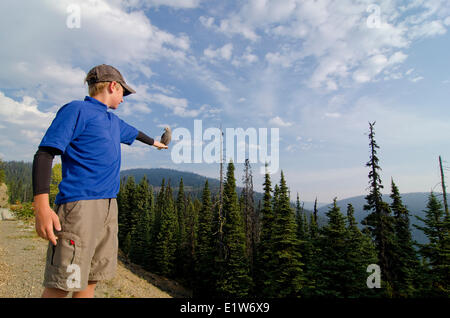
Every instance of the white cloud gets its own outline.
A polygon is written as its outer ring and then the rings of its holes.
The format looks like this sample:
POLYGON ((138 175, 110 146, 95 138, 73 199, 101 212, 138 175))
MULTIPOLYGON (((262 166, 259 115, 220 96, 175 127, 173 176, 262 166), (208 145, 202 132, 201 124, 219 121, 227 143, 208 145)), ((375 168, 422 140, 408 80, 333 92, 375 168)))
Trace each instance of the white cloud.
POLYGON ((10 125, 14 125, 14 127, 22 127, 28 129, 40 129, 47 128, 55 115, 55 113, 45 112, 41 112, 38 108, 37 102, 34 98, 27 96, 23 97, 22 101, 18 102, 8 97, 2 92, 0 92, 0 123, 10 126, 10 125))
POLYGON ((288 122, 286 122, 278 116, 274 117, 269 120, 269 124, 272 125, 282 127, 287 127, 292 126, 292 123, 288 122))
MULTIPOLYGON (((0 39, 3 48, 9 48, 0 51, 0 88, 22 89, 26 95, 58 104, 79 95, 83 96, 86 91, 83 81, 85 73, 94 65, 104 63, 116 66, 128 81, 136 78, 138 74, 148 78, 155 75, 147 63, 164 59, 180 63, 186 61, 191 39, 184 33, 174 34, 160 29, 152 24, 143 11, 134 10, 130 3, 122 3, 118 1, 90 0, 78 1, 74 3, 80 7, 80 28, 69 28, 66 23, 69 16, 67 7, 74 4, 72 0, 47 1, 29 2, 25 11, 22 3, 15 1, 0 1, 0 11, 10 13, 3 16, 0 22, 0 28, 9 31, 0 33, 0 39), (20 27, 11 28, 12 24, 20 27)), ((182 2, 173 1, 166 4, 176 6, 182 2)), ((192 5, 200 3, 197 1, 186 1, 192 5)))
POLYGON ((2 128, 2 138, 0 138, 0 151, 5 154, 2 159, 9 160, 20 160, 31 161, 33 153, 37 150, 37 147, 46 130, 55 116, 56 112, 43 112, 38 109, 38 104, 35 98, 27 96, 23 97, 21 101, 17 101, 7 96, 2 92, 0 92, 0 125, 2 128))
MULTIPOLYGON (((379 27, 371 28, 367 23, 369 15, 374 12, 367 11, 370 1, 345 0, 339 1, 326 0, 320 1, 285 0, 249 0, 236 11, 216 23, 219 27, 215 26, 215 21, 207 18, 202 19, 204 25, 228 36, 239 35, 252 42, 269 40, 273 36, 285 40, 283 48, 275 45, 273 49, 265 54, 266 61, 273 65, 291 67, 297 62, 302 62, 311 57, 315 58, 316 64, 308 81, 311 87, 333 90, 348 84, 350 80, 361 83, 377 80, 381 72, 388 71, 396 65, 405 62, 407 55, 401 51, 409 48, 413 42, 419 39, 445 34, 448 23, 449 6, 445 1, 418 1, 403 7, 395 1, 383 1, 376 4, 380 7, 379 27), (408 11, 407 15, 401 14, 408 11)), ((399 78, 398 74, 386 78, 399 78)))
POLYGON ((341 114, 336 112, 330 113, 326 112, 325 115, 325 117, 334 118, 340 118, 342 115, 341 114))
POLYGON ((227 43, 229 44, 226 44, 222 47, 215 50, 210 47, 204 50, 204 55, 209 59, 219 59, 230 60, 232 55, 233 46, 231 43, 227 43))
POLYGON ((433 37, 437 35, 442 35, 446 33, 446 27, 444 26, 442 21, 436 20, 435 21, 427 22, 423 24, 411 27, 409 36, 412 38, 422 38, 433 37))
POLYGON ((252 53, 252 48, 249 46, 248 46, 243 54, 239 57, 235 57, 232 62, 233 65, 237 67, 245 66, 247 65, 251 65, 259 61, 259 60, 258 56, 252 53))
POLYGON ((209 28, 213 27, 213 26, 215 19, 212 17, 210 17, 200 16, 199 20, 203 26, 207 27, 205 28, 209 28))
POLYGON ((150 91, 151 89, 161 91, 159 86, 153 87, 155 86, 140 85, 135 88, 139 91, 139 94, 134 94, 129 96, 130 102, 119 108, 120 113, 125 115, 140 114, 147 114, 152 112, 151 103, 161 105, 172 111, 173 114, 182 117, 196 117, 201 116, 205 118, 209 117, 213 117, 223 110, 204 104, 198 109, 188 109, 189 104, 187 99, 167 95, 160 92, 156 92, 154 93, 150 91))
POLYGON ((190 9, 197 8, 203 0, 153 0, 149 1, 139 0, 121 0, 125 3, 122 5, 129 7, 140 8, 144 7, 148 8, 155 7, 166 6, 171 7, 177 9, 190 9))
POLYGON ((424 79, 424 77, 420 76, 414 78, 413 79, 412 77, 411 82, 414 82, 415 83, 420 81, 424 79))

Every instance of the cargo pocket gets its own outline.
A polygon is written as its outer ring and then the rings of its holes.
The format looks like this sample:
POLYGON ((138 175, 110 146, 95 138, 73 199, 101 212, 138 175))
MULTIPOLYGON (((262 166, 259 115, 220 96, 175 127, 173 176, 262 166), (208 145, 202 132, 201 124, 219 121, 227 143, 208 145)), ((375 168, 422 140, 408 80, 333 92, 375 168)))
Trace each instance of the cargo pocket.
POLYGON ((81 248, 82 246, 80 238, 76 235, 72 233, 66 232, 61 232, 56 236, 58 236, 57 245, 52 247, 51 265, 59 267, 66 267, 72 264, 81 265, 80 263, 81 248))

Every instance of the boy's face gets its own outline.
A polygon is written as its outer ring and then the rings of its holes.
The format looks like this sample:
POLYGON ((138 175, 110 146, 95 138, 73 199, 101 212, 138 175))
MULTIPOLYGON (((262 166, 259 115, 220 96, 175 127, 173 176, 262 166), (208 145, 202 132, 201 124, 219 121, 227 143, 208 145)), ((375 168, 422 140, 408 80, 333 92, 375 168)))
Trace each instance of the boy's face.
POLYGON ((123 95, 124 91, 122 86, 120 83, 116 82, 112 82, 111 84, 112 88, 111 102, 109 106, 109 107, 113 109, 117 109, 119 105, 119 104, 123 102, 123 95))

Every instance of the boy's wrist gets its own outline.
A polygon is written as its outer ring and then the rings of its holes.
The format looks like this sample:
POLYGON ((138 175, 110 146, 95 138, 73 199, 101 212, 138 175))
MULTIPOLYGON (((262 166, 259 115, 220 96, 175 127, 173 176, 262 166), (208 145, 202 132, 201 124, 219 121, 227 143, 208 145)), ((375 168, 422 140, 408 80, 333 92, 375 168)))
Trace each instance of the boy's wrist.
POLYGON ((50 205, 49 200, 49 195, 48 193, 44 193, 42 194, 38 194, 34 196, 34 200, 33 205, 35 209, 35 211, 38 211, 44 209, 48 207, 49 209, 50 205))

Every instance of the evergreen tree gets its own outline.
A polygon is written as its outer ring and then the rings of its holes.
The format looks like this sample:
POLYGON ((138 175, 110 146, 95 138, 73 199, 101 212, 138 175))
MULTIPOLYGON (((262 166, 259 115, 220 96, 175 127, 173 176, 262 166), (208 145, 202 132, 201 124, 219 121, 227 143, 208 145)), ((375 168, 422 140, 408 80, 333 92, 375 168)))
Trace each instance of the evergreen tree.
POLYGON ((317 218, 318 212, 317 201, 317 197, 315 198, 314 207, 313 213, 314 217, 314 223, 318 225, 318 216, 317 218))
POLYGON ((261 212, 262 216, 261 223, 261 228, 260 241, 258 245, 257 263, 255 269, 255 294, 261 297, 269 297, 273 296, 271 285, 272 278, 271 275, 274 271, 275 264, 272 256, 273 250, 273 245, 274 214, 272 207, 272 192, 270 176, 268 172, 266 172, 263 187, 264 185, 264 192, 262 208, 261 212))
POLYGON ((297 229, 294 212, 290 205, 290 199, 283 171, 281 173, 280 187, 275 191, 274 218, 274 227, 272 239, 273 256, 277 264, 275 271, 271 274, 272 278, 272 288, 273 292, 276 297, 297 297, 303 285, 304 281, 301 258, 299 251, 299 243, 296 235, 297 229))
POLYGON ((253 278, 254 261, 254 257, 256 246, 255 247, 256 238, 257 220, 255 208, 253 186, 253 180, 250 162, 247 158, 245 161, 245 167, 243 179, 244 187, 241 193, 242 201, 242 205, 241 209, 243 217, 244 225, 244 230, 246 238, 246 253, 249 260, 250 269, 251 275, 253 278))
POLYGON ((379 263, 383 279, 382 280, 385 284, 387 294, 392 296, 392 285, 394 280, 393 267, 392 261, 395 257, 395 244, 394 221, 388 204, 382 201, 382 195, 381 191, 383 187, 379 172, 381 169, 379 165, 379 160, 377 156, 377 150, 379 147, 375 140, 374 123, 369 123, 369 142, 371 155, 369 160, 365 165, 370 168, 369 177, 369 186, 370 192, 365 198, 367 203, 363 208, 371 213, 362 221, 367 228, 373 239, 377 250, 379 263))
POLYGON ((423 259, 424 273, 423 285, 421 289, 422 296, 441 297, 450 297, 450 261, 449 220, 448 216, 444 214, 443 208, 441 203, 432 192, 429 197, 425 213, 425 218, 415 217, 424 223, 424 226, 413 225, 418 229, 422 230, 428 238, 429 242, 425 244, 417 244, 419 248, 419 252, 423 259))
POLYGON ((319 244, 320 232, 319 227, 316 221, 317 218, 313 212, 309 216, 309 225, 308 223, 306 213, 304 216, 304 224, 307 225, 305 231, 306 240, 304 252, 304 260, 305 266, 304 266, 306 281, 305 287, 301 290, 301 295, 307 298, 317 296, 316 286, 317 282, 320 278, 318 274, 321 266, 321 262, 320 258, 321 252, 321 247, 319 244))
POLYGON ((394 289, 394 295, 397 297, 401 297, 405 298, 413 296, 415 291, 413 284, 418 268, 418 262, 411 235, 410 228, 409 213, 406 207, 403 203, 398 188, 392 179, 391 182, 391 197, 393 201, 391 205, 391 209, 394 215, 395 223, 394 227, 395 233, 395 249, 393 263, 393 269, 394 281, 393 285, 394 289))
POLYGON ((157 198, 155 216, 154 246, 153 257, 152 256, 155 268, 155 272, 161 275, 170 277, 173 275, 174 267, 174 262, 176 247, 176 243, 178 228, 177 220, 170 183, 166 186, 164 186, 164 180, 157 198))
POLYGON ((194 277, 196 253, 197 241, 198 215, 194 205, 189 196, 188 200, 186 212, 186 233, 185 237, 186 243, 185 242, 186 250, 186 255, 183 272, 185 273, 184 279, 190 287, 194 282, 194 277))
POLYGON ((227 168, 227 176, 224 186, 223 209, 223 215, 225 219, 223 227, 223 241, 225 254, 219 278, 217 282, 217 291, 221 297, 242 297, 247 296, 251 286, 251 279, 249 275, 249 268, 248 261, 246 257, 246 252, 244 227, 240 211, 239 212, 234 173, 234 164, 230 161, 227 168))
POLYGON ((300 244, 304 243, 306 236, 306 230, 307 224, 304 223, 304 212, 303 208, 300 204, 299 194, 297 192, 296 207, 296 212, 295 217, 296 215, 297 231, 297 237, 300 242, 300 244))
POLYGON ((184 277, 185 273, 183 270, 185 263, 185 258, 187 253, 186 238, 186 229, 185 224, 186 220, 186 199, 185 195, 184 188, 183 178, 180 178, 179 189, 176 202, 176 211, 178 223, 177 239, 176 262, 175 269, 177 277, 184 277))
POLYGON ((353 273, 350 272, 349 264, 346 262, 348 235, 345 225, 345 219, 336 203, 336 197, 332 206, 326 214, 328 218, 328 224, 321 228, 321 235, 319 241, 319 245, 321 249, 319 256, 319 263, 321 264, 317 277, 316 295, 331 297, 348 297, 347 284, 353 273))
POLYGON ((134 200, 136 189, 136 185, 133 177, 131 176, 124 180, 123 180, 117 200, 118 202, 118 232, 119 246, 127 256, 128 255, 130 246, 124 244, 128 233, 130 236, 130 243, 131 241, 131 233, 135 222, 133 218, 134 200), (123 183, 126 182, 125 185, 123 183))
POLYGON ((214 286, 214 270, 215 266, 214 259, 214 251, 215 245, 213 233, 214 230, 213 225, 213 217, 211 197, 208 181, 206 179, 202 197, 202 207, 199 213, 198 220, 197 245, 196 256, 196 264, 195 268, 196 274, 196 278, 194 287, 194 297, 206 297, 210 295, 211 286, 214 286))
POLYGON ((133 206, 135 224, 134 229, 131 233, 131 242, 129 256, 131 261, 136 264, 143 265, 147 259, 149 249, 151 248, 150 241, 150 231, 151 225, 150 223, 151 205, 149 193, 149 185, 146 176, 144 176, 137 187, 134 197, 133 206))
MULTIPOLYGON (((300 214, 297 218, 297 235, 300 243, 299 248, 300 253, 302 257, 302 262, 304 263, 303 270, 305 278, 304 286, 301 291, 301 296, 307 298, 313 296, 315 292, 316 276, 318 264, 315 258, 317 252, 318 255, 317 237, 312 238, 308 221, 308 216, 304 211, 303 206, 300 209, 300 214)), ((310 214, 311 222, 315 225, 313 214, 310 214)), ((298 212, 299 206, 299 199, 297 199, 297 203, 296 208, 298 212)), ((317 225, 314 233, 318 233, 317 225)))
POLYGON ((371 264, 377 264, 378 262, 376 249, 370 237, 364 234, 358 229, 356 221, 354 217, 354 209, 351 203, 347 205, 347 229, 348 233, 347 250, 345 261, 348 265, 351 279, 348 280, 346 287, 348 297, 368 297, 379 296, 379 289, 369 289, 366 284, 367 280, 367 267, 371 264))
POLYGON ((313 213, 312 215, 311 213, 310 217, 309 228, 309 233, 312 240, 316 239, 319 235, 319 228, 316 220, 317 220, 313 213))

